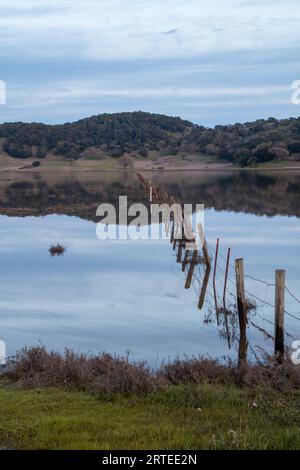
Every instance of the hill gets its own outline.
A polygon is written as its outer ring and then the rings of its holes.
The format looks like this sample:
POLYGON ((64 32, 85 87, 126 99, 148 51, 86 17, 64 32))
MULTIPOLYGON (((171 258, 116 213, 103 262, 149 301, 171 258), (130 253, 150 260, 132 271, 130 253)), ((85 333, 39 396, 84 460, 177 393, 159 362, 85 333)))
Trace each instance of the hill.
MULTIPOLYGON (((183 159, 191 154, 200 158, 211 157, 242 166, 254 165, 262 162, 277 161, 300 161, 300 118, 278 120, 274 118, 211 128, 197 125, 179 118, 141 112, 128 113, 104 114, 61 125, 49 125, 38 123, 7 123, 0 125, 0 135, 3 151, 10 156, 18 158, 43 158, 50 153, 71 160, 87 157, 98 160, 108 157, 119 159, 125 156, 136 158, 159 157, 180 155, 183 159)), ((124 162, 124 167, 129 163, 124 162)))

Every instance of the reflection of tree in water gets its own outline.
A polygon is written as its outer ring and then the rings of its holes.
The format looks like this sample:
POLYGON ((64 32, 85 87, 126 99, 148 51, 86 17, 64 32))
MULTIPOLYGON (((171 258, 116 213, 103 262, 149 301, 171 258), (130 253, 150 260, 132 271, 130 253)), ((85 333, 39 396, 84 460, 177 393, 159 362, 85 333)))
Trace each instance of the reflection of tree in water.
POLYGON ((128 203, 138 202, 141 199, 146 201, 144 192, 141 191, 139 183, 135 181, 131 184, 125 184, 121 181, 114 181, 110 183, 88 183, 84 184, 76 180, 50 185, 40 179, 36 179, 32 181, 22 181, 11 183, 6 189, 0 202, 2 213, 10 213, 9 209, 13 209, 11 215, 44 215, 54 213, 60 213, 68 215, 75 215, 85 219, 97 221, 96 212, 98 205, 105 202, 113 204, 118 209, 119 195, 128 195, 128 203))
MULTIPOLYGON (((300 216, 299 198, 300 194, 300 173, 261 173, 247 172, 196 174, 179 176, 169 172, 155 173, 152 179, 156 182, 177 200, 187 203, 204 203, 207 208, 212 207, 218 210, 229 210, 264 215, 274 215, 278 214, 300 216)), ((55 212, 74 215, 90 220, 96 220, 95 211, 98 204, 105 202, 117 205, 119 195, 128 195, 128 202, 144 202, 148 199, 144 189, 133 173, 123 172, 115 176, 115 181, 106 181, 102 179, 91 181, 80 180, 75 177, 50 184, 41 175, 35 174, 28 182, 27 180, 10 183, 6 186, 0 198, 1 209, 18 209, 28 210, 28 214, 44 215, 55 212)))
POLYGON ((278 172, 269 173, 253 172, 248 171, 244 172, 225 173, 216 175, 209 174, 203 175, 201 181, 194 180, 192 174, 187 183, 181 182, 168 181, 168 176, 163 181, 163 176, 158 178, 169 194, 170 194, 186 203, 203 203, 207 207, 212 207, 218 210, 229 210, 237 212, 244 212, 259 215, 289 215, 300 216, 300 207, 299 203, 300 189, 300 172, 278 174, 278 172))

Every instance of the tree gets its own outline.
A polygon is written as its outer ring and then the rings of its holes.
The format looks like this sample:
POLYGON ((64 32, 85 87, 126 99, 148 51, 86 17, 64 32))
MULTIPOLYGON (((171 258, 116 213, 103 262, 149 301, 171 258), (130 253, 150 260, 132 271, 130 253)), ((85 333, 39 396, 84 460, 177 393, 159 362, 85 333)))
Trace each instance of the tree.
POLYGON ((269 153, 280 162, 283 160, 286 160, 289 156, 289 152, 286 148, 277 146, 274 146, 269 149, 269 153))
POLYGON ((121 166, 125 169, 130 166, 131 162, 132 163, 130 159, 125 157, 121 157, 123 158, 120 158, 119 162, 121 166))

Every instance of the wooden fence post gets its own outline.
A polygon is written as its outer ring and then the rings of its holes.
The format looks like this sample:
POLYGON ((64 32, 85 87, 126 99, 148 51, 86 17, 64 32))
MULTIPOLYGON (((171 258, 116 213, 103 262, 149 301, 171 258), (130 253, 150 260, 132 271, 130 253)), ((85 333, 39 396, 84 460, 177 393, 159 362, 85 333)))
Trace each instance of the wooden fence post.
POLYGON ((198 254, 198 250, 196 248, 193 252, 192 258, 190 260, 190 264, 189 269, 187 275, 185 286, 185 289, 189 289, 190 288, 193 276, 194 269, 197 263, 198 254))
POLYGON ((209 264, 206 268, 204 277, 200 294, 199 298, 198 307, 201 310, 203 307, 206 295, 207 289, 211 271, 211 267, 209 264))
POLYGON ((275 277, 275 356, 277 360, 280 364, 283 363, 284 357, 284 323, 285 301, 285 270, 276 270, 275 277))
POLYGON ((239 343, 239 347, 238 358, 239 366, 245 366, 247 362, 247 341, 246 330, 247 326, 246 305, 245 293, 244 276, 244 259, 236 259, 235 263, 236 279, 237 301, 239 321, 240 336, 239 343))
POLYGON ((172 222, 169 223, 172 223, 171 234, 170 238, 170 242, 172 245, 174 241, 175 231, 175 221, 174 218, 172 222))
POLYGON ((181 240, 179 240, 179 243, 177 255, 177 263, 181 263, 182 261, 183 244, 183 241, 181 240))
POLYGON ((186 265, 188 264, 188 260, 190 255, 190 253, 189 249, 186 249, 185 252, 184 258, 182 264, 182 272, 185 272, 186 265))
POLYGON ((226 313, 226 294, 228 277, 229 267, 230 260, 231 248, 228 248, 226 263, 225 278, 224 282, 223 297, 223 301, 224 313, 226 313))
POLYGON ((206 240, 202 224, 200 222, 198 225, 198 231, 200 240, 202 247, 204 257, 206 265, 206 266, 210 266, 211 264, 211 262, 209 254, 206 240))
POLYGON ((218 315, 218 303, 217 299, 216 282, 216 276, 218 259, 219 245, 219 238, 217 238, 216 247, 214 264, 213 279, 213 288, 214 292, 215 308, 217 317, 217 321, 219 322, 218 315))

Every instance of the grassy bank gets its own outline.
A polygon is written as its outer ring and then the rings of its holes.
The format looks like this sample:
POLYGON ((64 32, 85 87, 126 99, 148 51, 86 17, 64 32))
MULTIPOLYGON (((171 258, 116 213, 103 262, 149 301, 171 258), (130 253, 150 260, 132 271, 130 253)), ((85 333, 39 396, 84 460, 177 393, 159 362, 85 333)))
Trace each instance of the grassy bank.
POLYGON ((158 370, 152 370, 144 363, 132 364, 128 359, 102 354, 98 356, 86 356, 67 351, 62 355, 40 347, 22 350, 0 373, 0 447, 11 449, 296 449, 300 448, 300 368, 287 363, 281 366, 271 362, 256 364, 241 371, 233 363, 223 364, 204 358, 179 360, 164 365, 158 370))
POLYGON ((286 394, 261 388, 251 389, 240 389, 235 386, 204 384, 189 384, 172 386, 143 396, 94 396, 84 392, 51 389, 22 391, 3 384, 0 387, 0 411, 1 415, 0 436, 0 447, 12 449, 256 449, 300 449, 300 435, 299 430, 300 420, 299 405, 300 397, 298 393, 286 394))

